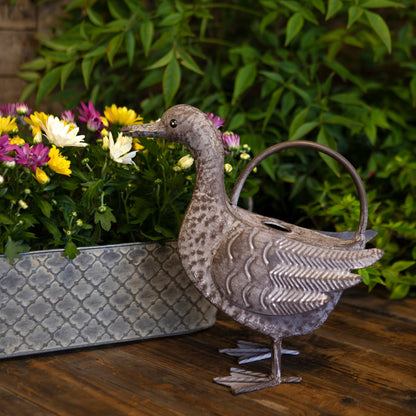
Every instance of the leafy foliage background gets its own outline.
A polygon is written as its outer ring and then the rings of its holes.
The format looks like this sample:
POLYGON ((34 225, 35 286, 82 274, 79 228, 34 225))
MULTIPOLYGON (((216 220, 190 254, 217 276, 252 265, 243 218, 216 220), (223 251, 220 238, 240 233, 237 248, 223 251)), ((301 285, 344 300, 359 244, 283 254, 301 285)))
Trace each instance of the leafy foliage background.
MULTIPOLYGON (((358 168, 368 190, 370 226, 379 232, 373 243, 386 251, 384 258, 374 267, 363 272, 364 280, 371 290, 376 284, 385 285, 394 299, 406 296, 416 285, 416 234, 415 205, 416 163, 414 147, 416 140, 416 85, 415 36, 416 10, 414 1, 364 0, 263 0, 256 2, 247 0, 213 1, 73 0, 67 6, 53 37, 41 40, 37 58, 22 67, 21 77, 29 82, 21 99, 34 95, 37 101, 58 100, 70 108, 91 98, 97 105, 113 103, 130 106, 146 117, 159 117, 165 108, 180 102, 194 105, 205 111, 215 111, 229 120, 228 129, 237 129, 243 141, 249 144, 255 153, 276 142, 299 139, 314 140, 338 150, 358 168)), ((352 181, 327 157, 303 151, 290 151, 281 156, 264 161, 256 177, 263 182, 255 203, 255 211, 320 229, 353 230, 358 222, 359 207, 352 181)))

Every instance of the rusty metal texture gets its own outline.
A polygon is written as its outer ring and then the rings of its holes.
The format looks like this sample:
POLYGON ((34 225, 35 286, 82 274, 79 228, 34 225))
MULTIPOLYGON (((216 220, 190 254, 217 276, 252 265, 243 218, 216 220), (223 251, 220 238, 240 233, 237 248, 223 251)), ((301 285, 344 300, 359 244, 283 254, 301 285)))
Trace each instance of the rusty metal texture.
MULTIPOLYGON (((284 382, 300 382, 300 377, 281 377, 282 338, 310 333, 323 324, 339 300, 343 290, 362 282, 361 276, 350 271, 370 266, 383 256, 383 251, 375 248, 365 249, 366 240, 374 234, 365 231, 367 220, 367 201, 364 187, 358 173, 346 159, 331 149, 313 142, 301 141, 285 142, 267 149, 251 161, 241 175, 230 200, 225 191, 223 174, 224 156, 222 141, 216 128, 204 113, 190 105, 177 105, 167 110, 158 122, 148 124, 128 126, 123 130, 138 137, 159 137, 185 145, 194 157, 196 165, 196 181, 193 196, 185 215, 178 240, 179 252, 183 266, 190 279, 201 293, 218 308, 240 323, 272 338, 271 360, 271 374, 261 374, 233 368, 229 376, 215 378, 216 382, 230 387, 234 395, 277 385, 284 382), (352 177, 357 188, 361 206, 360 222, 357 231, 351 235, 314 231, 250 212, 237 206, 238 197, 246 177, 257 164, 271 154, 291 147, 308 147, 327 154, 341 163, 352 177)), ((230 351, 234 355, 241 355, 243 360, 247 353, 244 346, 230 351)), ((259 356, 264 356, 264 348, 260 347, 259 356)))

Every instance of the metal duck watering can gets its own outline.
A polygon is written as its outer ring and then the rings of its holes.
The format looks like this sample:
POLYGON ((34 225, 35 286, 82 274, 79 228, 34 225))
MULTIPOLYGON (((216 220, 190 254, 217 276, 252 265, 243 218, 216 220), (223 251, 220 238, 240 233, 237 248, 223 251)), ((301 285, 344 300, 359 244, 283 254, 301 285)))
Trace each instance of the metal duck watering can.
MULTIPOLYGON (((282 377, 281 372, 282 339, 290 336, 307 334, 322 325, 339 300, 343 290, 358 284, 362 280, 360 275, 351 273, 351 270, 369 267, 383 256, 383 251, 375 248, 365 249, 366 242, 376 234, 366 231, 368 211, 366 195, 362 181, 353 166, 342 156, 333 150, 313 142, 301 141, 284 142, 268 148, 253 159, 241 174, 229 199, 225 191, 223 173, 224 159, 223 146, 217 129, 204 113, 190 105, 177 105, 167 110, 158 122, 124 127, 124 131, 138 137, 158 137, 185 145, 194 157, 196 166, 196 179, 194 192, 183 221, 178 240, 179 252, 184 269, 191 280, 201 293, 219 309, 241 324, 272 338, 271 358, 272 362, 270 375, 232 368, 229 376, 215 378, 217 383, 229 386, 234 394, 252 391, 284 383, 301 382, 300 377, 282 377), (293 147, 311 148, 329 155, 342 164, 351 176, 357 188, 361 205, 359 226, 355 233, 324 233, 303 228, 272 218, 265 217, 243 209, 237 206, 240 192, 247 177, 254 167, 271 154, 293 147)), ((249 344, 239 344, 240 348, 224 351, 245 360, 249 355, 252 360, 264 358, 264 348, 249 344)))

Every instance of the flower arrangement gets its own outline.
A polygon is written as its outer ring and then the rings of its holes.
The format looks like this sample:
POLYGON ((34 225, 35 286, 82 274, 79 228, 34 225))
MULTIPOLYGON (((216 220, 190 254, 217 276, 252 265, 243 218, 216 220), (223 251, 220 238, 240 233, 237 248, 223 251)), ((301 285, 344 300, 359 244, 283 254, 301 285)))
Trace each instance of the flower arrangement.
MULTIPOLYGON (((115 105, 106 106, 102 115, 91 102, 80 104, 77 109, 64 111, 60 117, 42 112, 31 111, 25 103, 7 104, 0 106, 0 253, 5 255, 12 264, 21 252, 62 247, 69 258, 74 258, 78 253, 77 247, 138 241, 171 239, 176 238, 185 210, 192 193, 195 175, 192 157, 183 146, 166 142, 160 139, 139 139, 125 136, 119 131, 122 126, 143 123, 142 117, 133 110, 115 105)), ((231 132, 221 133, 226 154, 225 167, 226 188, 230 190, 238 174, 250 158, 250 147, 240 144, 239 136, 231 132)), ((217 128, 221 128, 226 120, 207 112, 217 128)), ((256 187, 252 184, 252 194, 256 187)))

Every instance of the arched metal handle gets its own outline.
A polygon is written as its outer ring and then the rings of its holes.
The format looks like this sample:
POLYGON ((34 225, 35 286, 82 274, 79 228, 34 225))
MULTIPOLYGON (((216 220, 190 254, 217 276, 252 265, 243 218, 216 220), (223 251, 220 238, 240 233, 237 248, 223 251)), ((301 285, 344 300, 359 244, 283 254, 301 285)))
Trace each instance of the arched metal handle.
POLYGON ((265 159, 271 155, 289 148, 309 148, 328 155, 330 156, 344 166, 354 181, 359 196, 360 204, 360 218, 358 228, 352 240, 353 241, 365 241, 365 234, 368 218, 368 203, 364 185, 358 173, 351 163, 343 156, 334 150, 326 146, 313 142, 299 140, 297 141, 288 141, 271 146, 253 158, 247 165, 239 176, 232 192, 230 200, 232 205, 237 206, 238 200, 245 181, 254 168, 260 164, 265 159))

